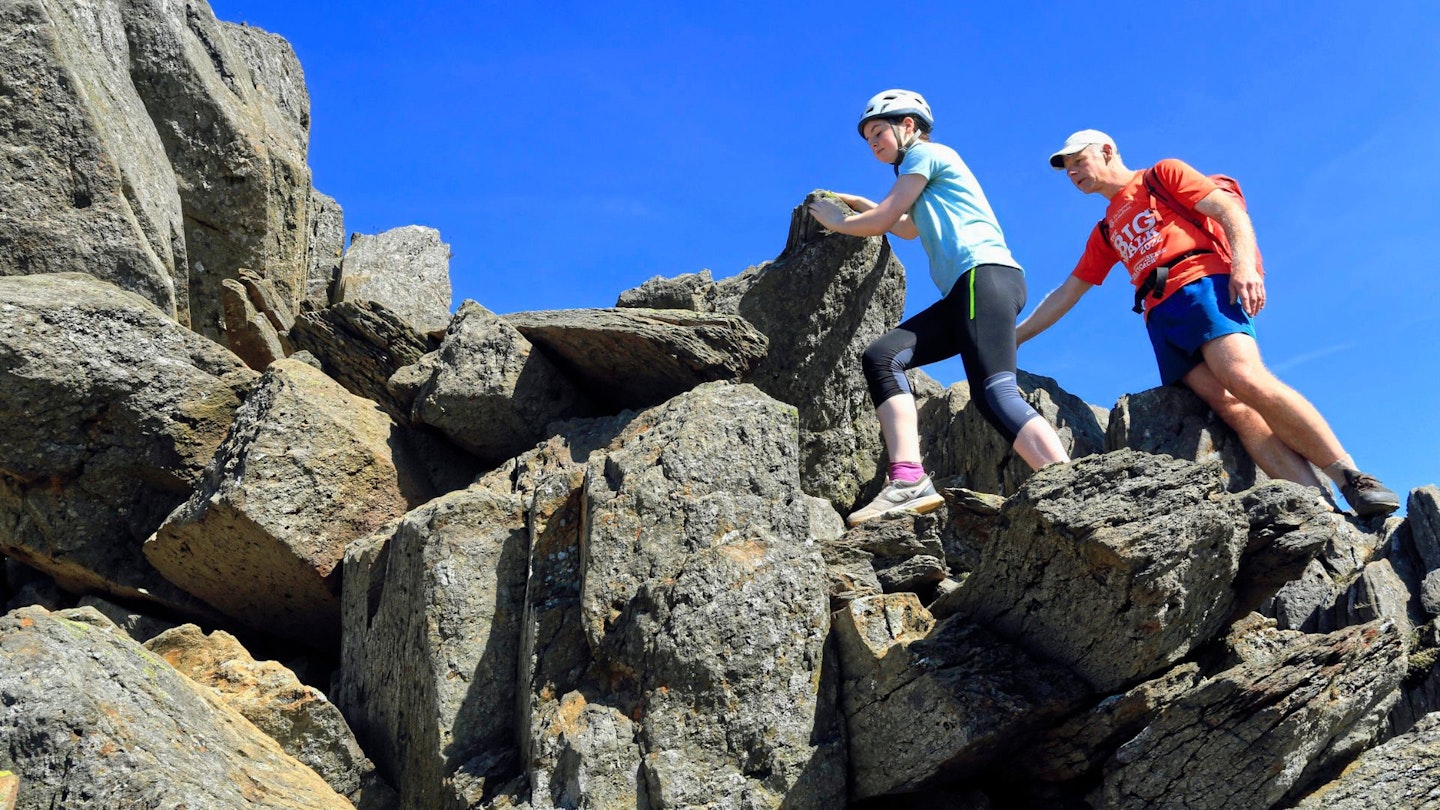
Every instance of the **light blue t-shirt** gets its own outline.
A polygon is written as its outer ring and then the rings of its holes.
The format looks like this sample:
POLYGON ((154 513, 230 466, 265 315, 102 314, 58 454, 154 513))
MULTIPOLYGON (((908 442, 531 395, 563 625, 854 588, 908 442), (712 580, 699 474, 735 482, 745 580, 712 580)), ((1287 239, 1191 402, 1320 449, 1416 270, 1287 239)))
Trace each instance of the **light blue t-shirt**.
POLYGON ((976 178, 954 150, 941 144, 920 141, 910 148, 899 168, 899 175, 916 174, 927 177, 927 185, 908 213, 914 222, 930 262, 931 276, 943 295, 947 295, 958 279, 969 269, 979 264, 1000 264, 1020 268, 1007 247, 1004 236, 988 201, 976 178))

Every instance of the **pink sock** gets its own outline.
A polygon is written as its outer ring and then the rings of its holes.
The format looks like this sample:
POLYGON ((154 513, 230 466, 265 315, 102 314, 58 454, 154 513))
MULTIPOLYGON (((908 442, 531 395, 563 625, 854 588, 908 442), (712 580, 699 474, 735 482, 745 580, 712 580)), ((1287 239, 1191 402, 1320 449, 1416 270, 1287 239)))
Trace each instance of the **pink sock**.
POLYGON ((913 483, 924 477, 924 470, 922 464, 914 462, 891 462, 889 466, 889 476, 892 481, 904 483, 913 483))

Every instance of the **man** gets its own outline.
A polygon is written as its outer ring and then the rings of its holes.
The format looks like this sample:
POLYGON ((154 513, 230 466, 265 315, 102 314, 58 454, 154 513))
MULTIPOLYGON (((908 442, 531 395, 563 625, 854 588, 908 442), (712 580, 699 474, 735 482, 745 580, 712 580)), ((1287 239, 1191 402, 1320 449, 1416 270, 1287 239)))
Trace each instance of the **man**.
POLYGON ((1104 220, 1093 229, 1078 265, 1062 285, 1050 293, 1016 329, 1021 344, 1055 323, 1092 287, 1101 283, 1115 263, 1124 263, 1137 290, 1137 310, 1144 303, 1145 321, 1164 384, 1183 383, 1201 397, 1237 434, 1256 464, 1270 476, 1325 489, 1308 464, 1318 466, 1337 486, 1353 510, 1362 517, 1388 514, 1399 507, 1398 497, 1375 478, 1358 470, 1320 413, 1304 397, 1274 376, 1262 363, 1251 319, 1265 306, 1265 289, 1253 227, 1241 199, 1179 160, 1165 159, 1146 172, 1126 168, 1113 140, 1101 131, 1083 130, 1072 134, 1050 160, 1083 194, 1099 193, 1109 201, 1104 220))

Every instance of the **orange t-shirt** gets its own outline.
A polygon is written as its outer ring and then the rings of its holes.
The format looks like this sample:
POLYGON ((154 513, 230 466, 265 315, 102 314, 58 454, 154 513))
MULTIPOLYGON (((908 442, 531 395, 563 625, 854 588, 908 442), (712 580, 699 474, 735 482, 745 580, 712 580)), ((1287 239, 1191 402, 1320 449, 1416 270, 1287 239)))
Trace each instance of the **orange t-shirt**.
MULTIPOLYGON (((1186 259, 1171 267, 1162 298, 1146 297, 1146 312, 1185 285, 1202 277, 1230 272, 1230 264, 1215 251, 1215 244, 1209 234, 1198 229, 1183 216, 1170 210, 1165 203, 1152 197, 1144 182, 1144 171, 1137 171, 1132 181, 1109 201, 1105 217, 1109 230, 1109 243, 1103 238, 1099 225, 1093 228, 1082 255, 1072 275, 1087 283, 1100 285, 1117 262, 1125 264, 1132 284, 1138 288, 1153 268, 1189 251, 1206 250, 1211 252, 1186 259)), ((1166 159, 1156 164, 1153 169, 1155 180, 1183 204, 1192 207, 1218 187, 1212 180, 1180 160, 1166 159)))

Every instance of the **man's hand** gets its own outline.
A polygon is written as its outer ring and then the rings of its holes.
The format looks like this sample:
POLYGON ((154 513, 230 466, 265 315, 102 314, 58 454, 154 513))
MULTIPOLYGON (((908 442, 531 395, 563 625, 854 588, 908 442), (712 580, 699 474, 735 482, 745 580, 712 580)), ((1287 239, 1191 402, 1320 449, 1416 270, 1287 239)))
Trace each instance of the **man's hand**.
POLYGON ((809 212, 820 224, 830 230, 835 231, 837 225, 847 218, 839 203, 829 198, 821 198, 809 204, 809 212))
POLYGON ((1263 277, 1252 268, 1243 269, 1233 265, 1229 285, 1229 296, 1232 304, 1238 302, 1247 314, 1253 317, 1264 307, 1266 298, 1263 277))

